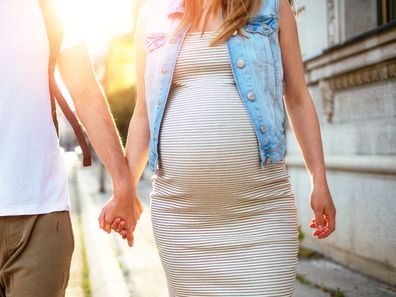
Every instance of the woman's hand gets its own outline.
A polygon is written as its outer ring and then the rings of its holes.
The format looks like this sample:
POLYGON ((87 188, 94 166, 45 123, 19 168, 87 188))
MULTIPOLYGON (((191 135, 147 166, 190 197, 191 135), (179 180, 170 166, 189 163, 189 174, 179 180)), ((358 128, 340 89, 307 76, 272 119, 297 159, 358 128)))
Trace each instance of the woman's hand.
MULTIPOLYGON (((113 223, 111 227, 113 230, 121 235, 123 239, 127 239, 127 231, 125 228, 125 223, 123 224, 124 221, 119 218, 117 218, 113 223), (120 225, 119 223, 117 227, 117 219, 121 220, 120 221, 120 225)), ((139 219, 141 214, 143 211, 143 207, 139 198, 139 197, 136 196, 133 200, 134 207, 135 213, 137 220, 139 219)))
POLYGON ((327 185, 319 184, 321 185, 314 185, 311 192, 310 197, 310 201, 311 207, 314 212, 314 217, 311 222, 310 227, 316 229, 312 235, 317 236, 318 239, 323 239, 330 235, 335 229, 335 224, 336 210, 333 203, 329 189, 327 185))
POLYGON ((143 210, 143 208, 138 197, 135 192, 130 192, 128 199, 116 199, 114 195, 104 206, 99 217, 99 224, 100 228, 109 233, 110 233, 112 229, 121 234, 123 238, 128 240, 128 245, 131 246, 133 245, 133 234, 138 220, 143 210))

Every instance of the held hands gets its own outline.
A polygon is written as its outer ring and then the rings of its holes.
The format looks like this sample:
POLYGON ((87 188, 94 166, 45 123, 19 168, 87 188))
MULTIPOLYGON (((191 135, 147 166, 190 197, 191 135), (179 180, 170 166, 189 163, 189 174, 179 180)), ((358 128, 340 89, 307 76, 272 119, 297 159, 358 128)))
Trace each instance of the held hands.
POLYGON ((314 185, 310 197, 311 208, 313 209, 314 213, 314 217, 311 222, 309 226, 311 228, 315 228, 315 231, 311 234, 318 237, 318 239, 322 239, 328 237, 335 229, 335 223, 336 211, 327 185, 321 185, 314 185))
POLYGON ((135 191, 130 189, 125 191, 119 192, 114 191, 114 194, 104 206, 98 219, 100 228, 109 233, 113 230, 120 234, 123 238, 127 240, 130 247, 132 246, 134 237, 133 234, 138 220, 143 210, 142 205, 135 191))

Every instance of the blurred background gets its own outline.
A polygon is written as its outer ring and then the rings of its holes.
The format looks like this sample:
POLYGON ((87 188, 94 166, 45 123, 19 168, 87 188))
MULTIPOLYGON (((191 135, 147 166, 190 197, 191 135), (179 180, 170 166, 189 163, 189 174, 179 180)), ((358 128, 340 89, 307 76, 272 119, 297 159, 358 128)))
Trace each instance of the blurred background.
MULTIPOLYGON (((396 0, 295 0, 292 4, 296 17, 307 82, 317 110, 321 128, 329 186, 337 209, 337 229, 331 237, 320 241, 314 238, 308 225, 313 215, 309 205, 310 183, 300 151, 287 121, 285 125, 287 133, 287 165, 298 205, 301 244, 295 296, 396 296, 396 46, 396 0)), ((111 186, 100 164, 87 169, 81 169, 74 152, 78 152, 72 131, 63 121, 61 140, 69 167, 77 248, 74 256, 72 277, 67 296, 167 296, 166 284, 152 236, 149 214, 150 173, 146 170, 139 188, 140 196, 146 208, 136 232, 135 246, 130 250, 118 237, 102 234, 97 230, 96 219, 100 206, 111 196, 111 186)), ((145 0, 66 0, 64 8, 66 21, 82 30, 91 51, 97 74, 105 92, 121 136, 125 141, 130 118, 134 110, 136 88, 134 42, 135 20, 145 0)))

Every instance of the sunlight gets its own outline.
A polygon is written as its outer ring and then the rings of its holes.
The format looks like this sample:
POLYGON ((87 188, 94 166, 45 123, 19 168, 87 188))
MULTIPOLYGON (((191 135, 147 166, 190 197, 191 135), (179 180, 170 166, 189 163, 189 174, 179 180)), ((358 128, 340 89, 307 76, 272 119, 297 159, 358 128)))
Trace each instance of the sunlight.
POLYGON ((132 29, 133 9, 133 0, 62 0, 65 25, 73 34, 77 34, 80 39, 81 35, 87 43, 93 55, 102 55, 106 53, 109 41, 114 36, 124 35, 132 29))

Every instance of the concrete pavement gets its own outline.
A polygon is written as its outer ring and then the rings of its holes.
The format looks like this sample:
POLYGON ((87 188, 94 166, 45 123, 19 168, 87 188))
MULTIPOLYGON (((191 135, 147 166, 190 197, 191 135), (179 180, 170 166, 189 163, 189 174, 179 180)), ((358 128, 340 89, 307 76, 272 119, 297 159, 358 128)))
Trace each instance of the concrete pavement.
POLYGON ((70 188, 70 198, 72 206, 71 216, 73 228, 75 246, 72 259, 69 282, 65 297, 90 297, 89 286, 89 282, 86 282, 85 277, 87 267, 84 259, 85 253, 82 234, 80 231, 80 210, 77 201, 77 197, 74 185, 76 175, 74 173, 77 157, 75 154, 67 153, 65 155, 65 161, 69 177, 69 184, 73 184, 70 188))

